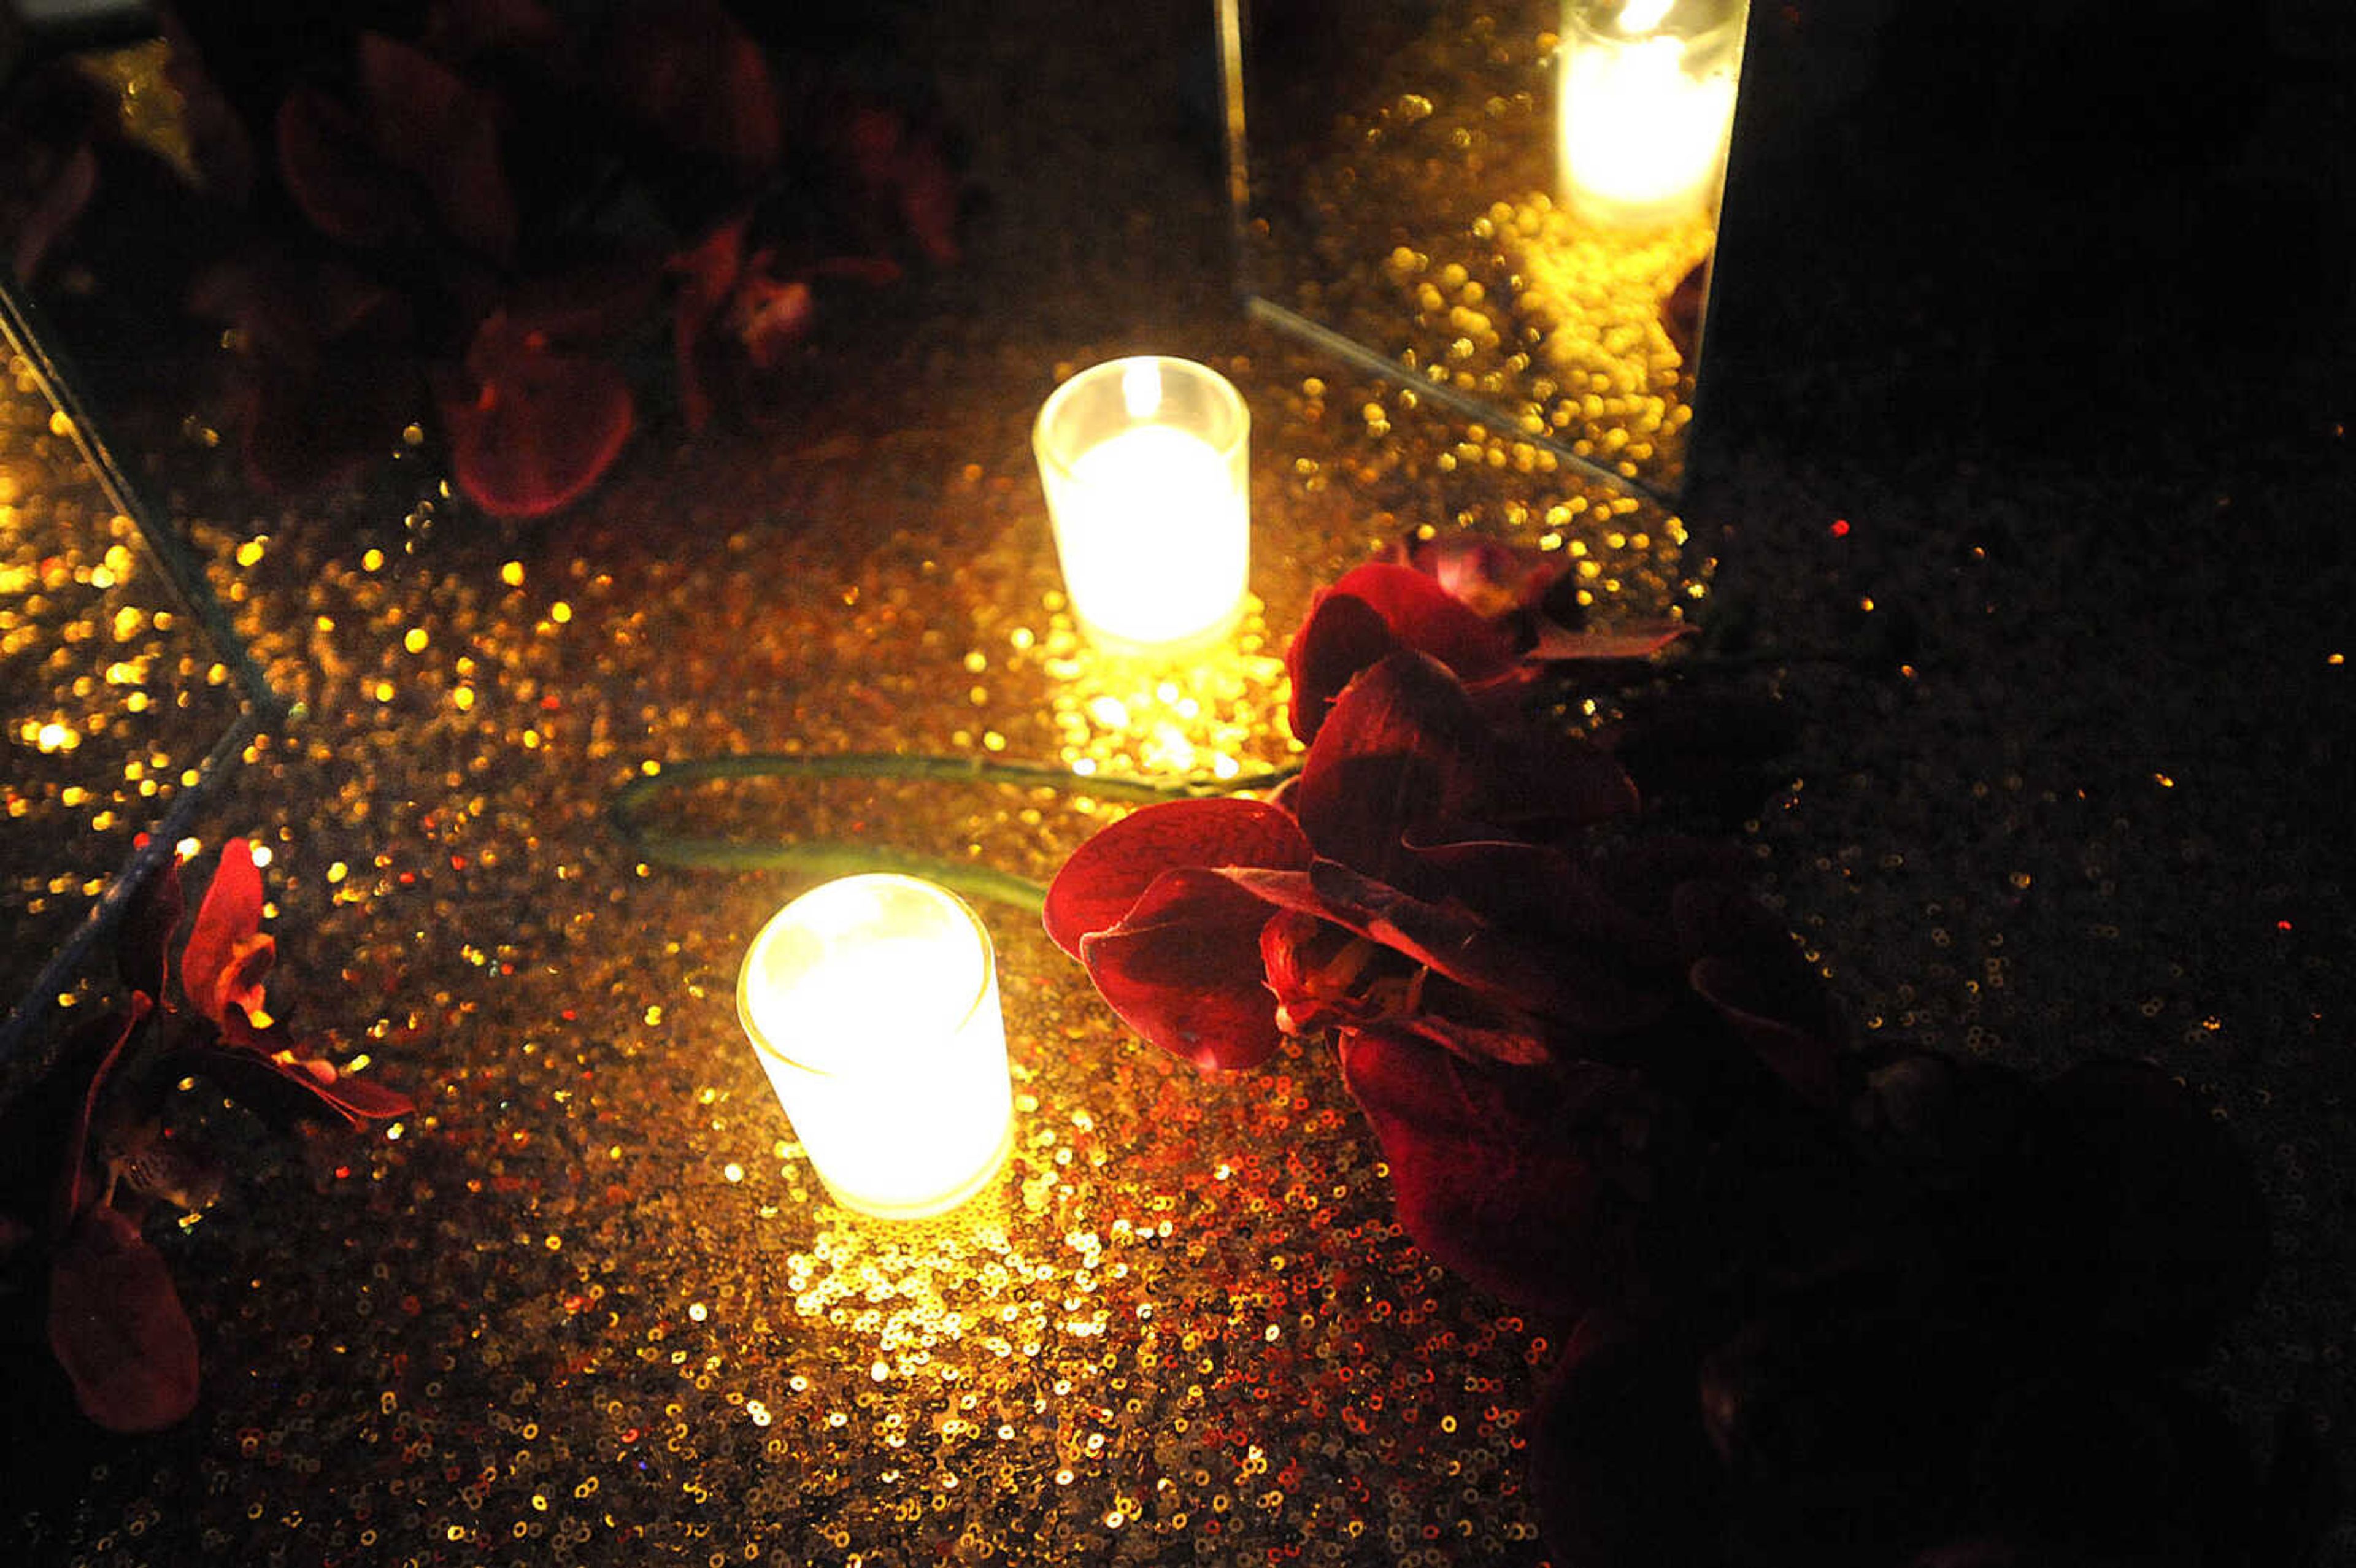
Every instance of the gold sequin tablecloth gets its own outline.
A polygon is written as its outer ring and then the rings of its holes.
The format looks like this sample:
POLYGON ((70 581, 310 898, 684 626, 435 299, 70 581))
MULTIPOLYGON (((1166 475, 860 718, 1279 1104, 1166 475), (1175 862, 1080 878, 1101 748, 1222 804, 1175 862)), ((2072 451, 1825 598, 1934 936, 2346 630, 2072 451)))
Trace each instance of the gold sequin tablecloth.
MULTIPOLYGON (((600 815, 610 791, 669 762, 736 751, 902 751, 1214 777, 1283 760, 1281 646, 1314 588, 1408 529, 1470 528, 1569 551, 1600 615, 1723 611, 1772 648, 1859 655, 1757 661, 1802 723, 1788 782, 1741 830, 1768 897, 1829 975, 1861 1033, 2041 1068, 2105 1050, 2159 1061, 2242 1135, 2277 1216, 2275 1275, 2205 1381, 2254 1435, 2294 1403, 2329 1435, 2346 1423, 2350 901, 2329 795, 2345 743, 2286 717, 2346 708, 2345 553, 2315 549, 2344 494, 2345 433, 2319 401, 2234 463, 2180 444, 2009 464, 1968 429, 1873 462, 1800 455, 1759 437, 1680 517, 1612 498, 1489 433, 1447 428, 1241 322, 1227 293, 1218 176, 1175 112, 1076 138, 1016 101, 1176 103, 1194 6, 1085 19, 1044 56, 1014 27, 955 19, 928 45, 989 206, 965 264, 830 320, 780 400, 693 442, 653 422, 587 507, 547 525, 505 529, 447 502, 426 454, 316 504, 198 484, 172 496, 233 619, 305 720, 259 740, 194 827, 207 848, 243 833, 268 848, 278 1008, 419 1105, 377 1135, 273 1140, 198 1093, 181 1106, 239 1150, 228 1193, 198 1223, 154 1226, 202 1345, 203 1398, 183 1426, 128 1439, 52 1420, 58 1390, 17 1401, 0 1475, 0 1559, 37 1564, 598 1563, 1536 1564, 1547 1559, 1523 1486, 1526 1411, 1569 1326, 1512 1315, 1426 1261, 1393 1224, 1379 1154, 1322 1049, 1290 1048, 1262 1072, 1211 1080, 1134 1040, 1027 914, 990 904, 1018 1101, 1012 1159, 982 1200, 922 1225, 862 1221, 827 1203, 734 1019, 735 973, 748 939, 800 880, 641 864, 600 815), (1254 414, 1255 608, 1232 649, 1174 676, 1108 662, 1077 639, 1061 602, 1027 427, 1061 373, 1145 348, 1207 359, 1239 383, 1254 414)), ((207 656, 154 613, 164 605, 20 383, 0 461, 12 616, 46 617, 73 657, 9 667, 11 917, 42 898, 70 912, 213 732, 207 656)), ((840 780, 689 793, 676 820, 706 832, 882 841, 1042 879, 1117 807, 1072 791, 840 780)), ((1798 358, 1773 372, 1794 401, 1833 396, 1834 370, 1798 358)), ((1873 415, 1874 382, 1850 379, 1851 413, 1873 415)))
MULTIPOLYGON (((1053 368, 1031 389, 819 455, 750 443, 645 457, 576 528, 503 544, 425 509, 258 528, 198 529, 242 626, 311 718, 255 745, 198 837, 249 834, 265 847, 283 965, 273 996, 421 1104, 380 1136, 259 1143, 218 1210, 163 1241, 204 1345, 205 1403, 187 1427, 152 1439, 62 1442, 8 1515, 43 1561, 153 1562, 198 1546, 258 1561, 832 1561, 1515 1560, 1537 1552, 1520 1487, 1521 1412, 1559 1327, 1505 1315, 1418 1257, 1391 1222, 1380 1163, 1321 1051, 1290 1051, 1266 1072, 1215 1083, 1132 1040, 1027 913, 991 905, 1019 1099, 1014 1157, 983 1201, 914 1226, 859 1220, 826 1202, 734 1018, 734 971, 750 935, 798 882, 658 869, 638 862, 599 816, 605 793, 667 760, 739 750, 911 750, 1211 778, 1284 759, 1280 641, 1257 609, 1233 650, 1177 672, 1108 663, 1078 641, 1064 611, 1021 428, 1053 368)), ((1044 879, 1108 809, 1075 792, 847 781, 688 799, 679 816, 704 831, 884 841, 1044 879)), ((1262 498, 1260 588, 1296 614, 1307 587, 1377 540, 1302 460, 1262 498)), ((1595 582, 1664 592, 1677 553, 1596 499, 1564 508, 1559 543, 1596 561, 1595 582)), ((1258 403, 1272 450, 1324 419, 1312 377, 1258 403)))

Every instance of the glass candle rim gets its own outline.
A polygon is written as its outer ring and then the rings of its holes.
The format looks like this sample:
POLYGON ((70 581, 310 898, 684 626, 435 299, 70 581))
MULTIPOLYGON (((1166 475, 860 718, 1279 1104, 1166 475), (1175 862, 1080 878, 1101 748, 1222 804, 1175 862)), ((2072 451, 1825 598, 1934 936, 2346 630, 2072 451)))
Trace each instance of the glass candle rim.
POLYGON ((977 1015, 991 1003, 996 989, 995 952, 989 930, 970 905, 952 890, 905 872, 871 871, 833 878, 805 890, 776 910, 761 926, 747 947, 738 976, 736 1000, 740 1024, 758 1053, 813 1078, 839 1082, 858 1075, 841 1069, 822 1067, 799 1060, 774 1043, 755 1016, 750 995, 755 962, 785 918, 811 897, 848 882, 887 882, 918 890, 961 916, 980 943, 981 963, 972 995, 954 1019, 925 1050, 934 1053, 962 1038, 977 1015))
POLYGON ((1218 409, 1232 421, 1232 437, 1222 440, 1167 421, 1147 418, 1124 421, 1123 430, 1162 424, 1195 437, 1225 461, 1231 462, 1248 449, 1250 417, 1248 403, 1231 379, 1208 364, 1179 356, 1148 353, 1122 357, 1092 364, 1072 374, 1052 390, 1043 403, 1033 425, 1033 447, 1037 461, 1064 479, 1072 479, 1077 460, 1098 443, 1078 449, 1067 462, 1051 444, 1047 432, 1082 387, 1124 375, 1132 367, 1142 364, 1179 368, 1181 374, 1208 388, 1218 409))
POLYGON ((1739 34, 1746 29, 1751 0, 1721 0, 1725 14, 1706 19, 1697 17, 1683 27, 1674 25, 1670 16, 1648 27, 1628 30, 1618 24, 1628 0, 1566 0, 1563 9, 1565 42, 1575 35, 1589 40, 1612 46, 1623 46, 1661 38, 1676 39, 1690 48, 1706 40, 1714 43, 1730 31, 1739 34))

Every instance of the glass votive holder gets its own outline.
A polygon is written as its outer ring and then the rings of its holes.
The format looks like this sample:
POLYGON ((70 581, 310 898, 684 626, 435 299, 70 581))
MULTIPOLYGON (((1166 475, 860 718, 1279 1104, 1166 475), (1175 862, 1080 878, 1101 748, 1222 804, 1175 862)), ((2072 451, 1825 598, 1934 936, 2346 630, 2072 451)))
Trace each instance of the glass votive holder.
POLYGON ((937 885, 897 873, 869 873, 828 881, 791 901, 764 925, 745 955, 738 989, 739 1016, 800 1143, 831 1197, 844 1208, 882 1218, 914 1219, 946 1212, 984 1189, 1012 1147, 1012 1098, 999 991, 988 931, 963 900, 937 885))
POLYGON ((1705 215, 1715 207, 1721 188, 1736 101, 1749 0, 1566 0, 1563 12, 1558 126, 1564 198, 1574 214, 1601 228, 1660 228, 1705 215))
POLYGON ((1090 641, 1113 652, 1168 656, 1203 650, 1230 634, 1242 611, 1249 571, 1248 410, 1234 386, 1208 366, 1172 357, 1136 357, 1099 364, 1072 376, 1045 400, 1034 425, 1033 444, 1071 611, 1090 641))

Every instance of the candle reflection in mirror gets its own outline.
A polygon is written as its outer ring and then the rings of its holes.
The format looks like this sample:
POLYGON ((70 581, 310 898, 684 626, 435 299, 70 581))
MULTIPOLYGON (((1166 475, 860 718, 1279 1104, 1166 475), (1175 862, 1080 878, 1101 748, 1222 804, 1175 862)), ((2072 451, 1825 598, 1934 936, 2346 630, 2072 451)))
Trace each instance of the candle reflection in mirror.
POLYGON ((1731 128, 1748 8, 1747 0, 1567 0, 1563 15, 1558 125, 1564 197, 1576 215, 1603 228, 1659 228, 1706 215, 1718 198, 1731 128))

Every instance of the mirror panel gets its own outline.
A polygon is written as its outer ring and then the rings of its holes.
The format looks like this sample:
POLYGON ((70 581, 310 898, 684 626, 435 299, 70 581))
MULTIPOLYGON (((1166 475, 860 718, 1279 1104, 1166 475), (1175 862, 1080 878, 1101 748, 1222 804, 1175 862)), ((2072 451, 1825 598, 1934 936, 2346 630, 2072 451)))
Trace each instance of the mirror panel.
POLYGON ((107 279, 46 253, 75 197, 91 184, 39 134, 60 82, 118 103, 126 139, 169 138, 175 114, 163 99, 161 47, 153 43, 45 58, 6 81, 5 154, 13 181, 0 220, 11 266, 0 279, 0 346, 8 380, 0 389, 0 742, 10 753, 0 801, 0 912, 12 935, 0 965, 0 1101, 25 1046, 47 1043, 51 1008, 83 981, 91 950, 139 878, 173 850, 204 796, 240 763, 258 732, 287 713, 231 623, 180 519, 164 507, 166 456, 207 449, 173 411, 183 346, 94 327, 107 297, 135 293, 158 253, 170 251, 168 224, 129 251, 120 275, 107 279))
POLYGON ((1536 443, 1640 496, 1671 501, 1683 487, 1709 277, 1748 17, 1747 0, 1430 0, 1368 9, 1324 0, 1220 0, 1233 194, 1237 206, 1242 290, 1250 312, 1496 433, 1536 443))

